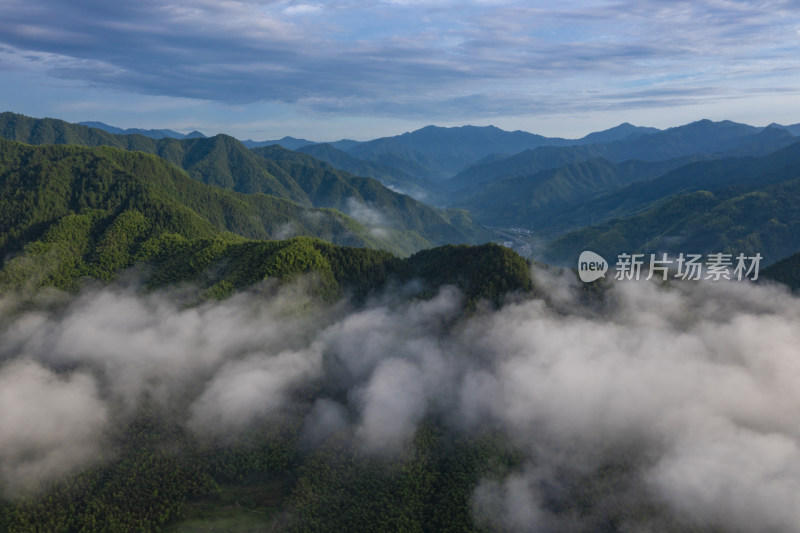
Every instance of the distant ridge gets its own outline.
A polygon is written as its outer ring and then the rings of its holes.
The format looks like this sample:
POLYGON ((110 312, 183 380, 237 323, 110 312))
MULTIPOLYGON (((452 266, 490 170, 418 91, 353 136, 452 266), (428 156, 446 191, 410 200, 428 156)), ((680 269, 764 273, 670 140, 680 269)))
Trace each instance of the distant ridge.
POLYGON ((150 129, 132 128, 124 129, 106 124, 102 122, 94 121, 85 121, 78 124, 93 128, 100 129, 113 134, 125 135, 136 134, 142 135, 154 139, 170 138, 181 139, 203 138, 207 137, 202 133, 196 130, 187 134, 183 134, 170 129, 150 129))
POLYGON ((254 141, 249 139, 248 140, 240 141, 248 148, 258 148, 266 146, 278 145, 291 150, 295 150, 308 145, 317 144, 313 141, 300 138, 295 138, 290 136, 286 136, 277 140, 254 141))
POLYGON ((783 125, 775 123, 770 124, 766 128, 774 128, 783 129, 790 132, 793 136, 800 136, 800 123, 791 125, 783 125))
MULTIPOLYGON (((454 190, 508 178, 530 176, 542 170, 560 167, 564 165, 601 157, 617 163, 632 159, 644 161, 662 161, 699 154, 714 154, 718 157, 738 155, 764 155, 797 141, 786 128, 762 128, 726 121, 715 122, 705 119, 684 125, 644 135, 634 134, 628 137, 607 142, 583 143, 566 146, 542 146, 520 152, 507 158, 475 164, 446 181, 444 185, 454 190)), ((618 133, 626 131, 625 124, 618 126, 618 133)), ((587 136, 607 135, 608 130, 587 136)))
POLYGON ((508 156, 539 147, 563 147, 596 143, 620 141, 624 139, 644 136, 660 132, 657 128, 646 128, 624 123, 612 128, 599 132, 592 133, 580 139, 568 139, 557 137, 548 137, 520 130, 507 131, 494 126, 476 126, 442 127, 430 125, 413 131, 390 137, 385 137, 348 146, 341 146, 336 143, 330 143, 335 147, 359 158, 395 167, 413 176, 437 180, 444 180, 490 156, 494 157, 498 154, 508 156))
POLYGON ((641 127, 633 125, 627 122, 623 123, 610 129, 591 133, 578 140, 580 144, 588 144, 612 142, 618 140, 629 139, 646 135, 658 133, 662 131, 657 128, 647 127, 641 127))

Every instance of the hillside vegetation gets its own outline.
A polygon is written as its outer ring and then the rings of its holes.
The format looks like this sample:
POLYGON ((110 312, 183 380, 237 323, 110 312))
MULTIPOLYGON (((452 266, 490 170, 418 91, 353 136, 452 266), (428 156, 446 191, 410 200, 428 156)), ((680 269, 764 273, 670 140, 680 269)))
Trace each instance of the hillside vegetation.
MULTIPOLYGON (((135 263, 151 263, 155 268, 150 283, 156 285, 192 280, 219 297, 267 278, 290 279, 303 272, 320 276, 321 290, 328 295, 338 294, 340 288, 348 287, 362 293, 381 286, 393 275, 402 281, 453 268, 450 252, 441 252, 431 260, 430 251, 401 262, 385 250, 406 255, 428 243, 416 234, 396 232, 378 238, 356 221, 333 209, 312 209, 266 195, 237 193, 197 182, 176 167, 155 156, 106 147, 32 146, 0 139, 0 249, 3 259, 0 282, 5 287, 53 286, 72 290, 85 276, 107 281, 135 263), (323 240, 297 238, 281 242, 263 242, 263 239, 283 238, 290 232, 323 240)), ((459 247, 443 249, 462 254, 457 263, 459 269, 476 270, 449 280, 476 298, 482 296, 498 301, 502 292, 529 287, 526 263, 510 250, 492 245, 472 249, 459 247), (513 277, 495 283, 494 274, 513 277), (484 265, 484 258, 499 257, 484 265)))
POLYGON ((491 240, 492 234, 472 222, 466 214, 440 210, 389 189, 376 180, 356 177, 308 155, 296 153, 278 146, 271 146, 250 150, 234 138, 224 135, 207 138, 177 139, 169 138, 153 139, 140 135, 113 135, 105 131, 52 119, 37 119, 4 112, 0 117, 0 137, 34 145, 61 144, 79 145, 88 147, 105 146, 153 154, 185 170, 189 176, 201 182, 243 193, 260 193, 291 201, 305 207, 334 208, 352 215, 376 231, 379 225, 383 233, 409 232, 416 236, 399 245, 406 253, 426 246, 450 243, 477 243, 491 240))

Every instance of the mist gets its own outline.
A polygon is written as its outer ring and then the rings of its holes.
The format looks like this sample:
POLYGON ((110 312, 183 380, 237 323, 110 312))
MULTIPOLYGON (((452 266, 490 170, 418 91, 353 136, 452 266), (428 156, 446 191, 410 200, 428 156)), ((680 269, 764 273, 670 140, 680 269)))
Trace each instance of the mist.
POLYGON ((366 227, 373 236, 383 238, 388 235, 387 229, 390 225, 387 220, 385 215, 378 209, 358 200, 353 197, 348 197, 345 207, 344 212, 351 217, 366 227))
POLYGON ((146 399, 172 411, 184 428, 201 439, 236 434, 258 422, 289 413, 301 418, 304 438, 311 447, 323 445, 331 435, 350 435, 350 445, 366 455, 401 457, 427 413, 436 413, 453 434, 470 434, 488 427, 501 431, 524 459, 505 479, 483 479, 471 497, 476 519, 497 531, 593 531, 619 508, 646 506, 658 511, 629 517, 622 530, 655 531, 670 527, 714 527, 728 531, 800 531, 800 327, 800 300, 781 287, 748 282, 688 283, 612 282, 597 301, 588 305, 573 274, 537 270, 532 274, 542 297, 509 302, 499 310, 482 309, 465 316, 463 296, 453 287, 442 287, 431 300, 408 299, 393 289, 358 307, 345 301, 330 306, 314 301, 300 285, 273 290, 244 292, 226 300, 190 306, 174 291, 143 293, 127 287, 94 288, 58 300, 59 304, 19 305, 0 301, 0 480, 4 494, 12 496, 49 478, 97 462, 113 424, 146 399), (607 471, 604 499, 585 514, 563 505, 580 487, 596 480, 598 471, 607 471))

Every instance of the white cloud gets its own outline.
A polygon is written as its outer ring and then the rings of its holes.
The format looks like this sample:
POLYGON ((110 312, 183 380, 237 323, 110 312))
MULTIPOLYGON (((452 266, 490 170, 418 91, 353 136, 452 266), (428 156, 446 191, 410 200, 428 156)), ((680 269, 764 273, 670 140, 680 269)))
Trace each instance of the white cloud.
POLYGON ((57 374, 34 361, 22 357, 0 366, 0 491, 15 496, 36 488, 42 482, 80 466, 92 463, 103 457, 103 433, 109 421, 109 413, 92 376, 85 372, 57 374))
POLYGON ((291 16, 316 14, 322 12, 325 6, 318 4, 295 4, 286 7, 283 11, 287 15, 291 16))
MULTIPOLYGON (((407 2, 396 4, 351 2, 329 6, 314 3, 252 2, 239 1, 161 4, 153 1, 96 10, 90 3, 65 6, 54 1, 37 10, 23 3, 5 3, 0 13, 9 23, 0 33, 0 42, 24 52, 14 61, 15 69, 43 70, 52 76, 79 81, 100 92, 104 88, 147 95, 198 99, 227 104, 253 106, 258 102, 289 105, 313 117, 374 116, 444 121, 535 116, 613 109, 658 109, 663 116, 669 107, 717 104, 749 87, 755 77, 766 87, 793 87, 799 60, 785 38, 796 33, 798 16, 791 3, 757 5, 747 2, 666 3, 648 0, 630 0, 620 3, 570 3, 557 8, 513 2, 407 2), (636 93, 644 86, 664 92, 643 101, 636 93), (689 89, 706 93, 702 98, 684 94, 689 89), (581 92, 588 86, 601 90, 596 95, 581 92), (41 54, 49 54, 49 62, 42 67, 41 54)), ((743 106, 726 106, 733 115, 743 106)))
POLYGON ((447 431, 468 432, 487 425, 508 435, 523 464, 504 479, 484 480, 474 495, 475 509, 503 509, 496 527, 510 531, 527 531, 535 523, 545 530, 589 530, 621 509, 652 509, 651 513, 622 515, 631 529, 714 527, 732 531, 798 531, 800 502, 800 431, 796 424, 800 370, 800 299, 778 288, 741 283, 675 284, 667 289, 646 282, 611 285, 598 307, 579 302, 571 279, 537 272, 534 277, 550 303, 532 299, 460 319, 461 295, 447 287, 431 300, 412 301, 393 291, 357 310, 343 305, 321 310, 288 287, 271 297, 243 294, 228 300, 185 309, 178 294, 135 295, 122 290, 92 291, 51 308, 21 310, 2 301, 0 404, 0 468, 36 479, 83 463, 102 442, 110 407, 132 405, 146 392, 197 433, 233 435, 253 422, 284 412, 301 416, 306 441, 312 446, 335 434, 363 451, 389 455, 403 452, 427 413, 439 413, 447 431), (591 481, 598 468, 618 464, 585 516, 560 513, 571 488, 591 481), (21 449, 42 450, 30 471, 21 449))

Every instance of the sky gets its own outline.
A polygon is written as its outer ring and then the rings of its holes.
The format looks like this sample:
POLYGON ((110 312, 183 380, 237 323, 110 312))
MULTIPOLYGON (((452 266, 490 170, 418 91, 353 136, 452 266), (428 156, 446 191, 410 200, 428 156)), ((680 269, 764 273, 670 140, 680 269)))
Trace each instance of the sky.
POLYGON ((401 0, 312 2, 284 0, 140 0, 136 2, 109 2, 102 0, 3 0, 0 4, 0 109, 38 117, 56 117, 72 122, 98 120, 118 127, 169 128, 184 132, 197 129, 206 134, 227 133, 241 139, 276 139, 288 135, 322 141, 349 138, 363 140, 410 131, 424 126, 495 125, 504 129, 575 138, 625 122, 664 129, 701 119, 730 120, 761 126, 774 122, 788 125, 800 122, 800 0, 753 1, 729 0, 689 1, 639 0, 599 1, 401 0))

